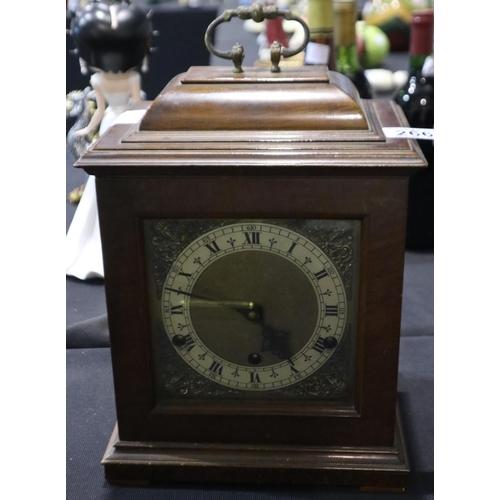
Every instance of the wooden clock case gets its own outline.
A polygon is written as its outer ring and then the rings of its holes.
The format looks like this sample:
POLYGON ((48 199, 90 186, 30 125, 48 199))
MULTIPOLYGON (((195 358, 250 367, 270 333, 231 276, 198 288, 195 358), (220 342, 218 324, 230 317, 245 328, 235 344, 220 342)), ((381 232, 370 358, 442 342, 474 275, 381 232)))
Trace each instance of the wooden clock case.
POLYGON ((117 123, 74 165, 95 176, 104 261, 106 294, 117 413, 117 423, 103 460, 107 480, 116 483, 191 481, 351 485, 371 489, 403 489, 410 471, 397 404, 397 382, 408 184, 409 176, 426 164, 415 140, 385 138, 382 127, 408 126, 400 109, 390 100, 361 101, 349 80, 322 67, 305 67, 271 75, 267 69, 247 68, 242 75, 234 75, 228 67, 192 68, 172 81, 155 101, 133 106, 131 112, 149 109, 140 123, 117 123), (206 219, 356 219, 362 222, 355 395, 353 403, 290 401, 173 401, 160 407, 155 400, 142 219, 206 219))

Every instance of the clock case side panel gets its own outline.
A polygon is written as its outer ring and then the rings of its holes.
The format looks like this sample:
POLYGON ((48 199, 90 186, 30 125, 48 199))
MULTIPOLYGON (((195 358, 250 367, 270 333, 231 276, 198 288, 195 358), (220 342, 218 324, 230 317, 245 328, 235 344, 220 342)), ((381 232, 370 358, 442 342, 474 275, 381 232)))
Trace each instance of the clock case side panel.
POLYGON ((106 279, 106 290, 118 423, 121 439, 136 441, 226 442, 350 446, 391 446, 394 442, 401 297, 403 273, 407 177, 366 178, 328 177, 295 178, 289 177, 216 176, 186 176, 97 178, 97 189, 106 279), (359 305, 357 386, 354 412, 340 413, 328 405, 314 415, 266 414, 265 408, 257 415, 232 414, 224 411, 223 403, 215 403, 210 412, 156 412, 142 230, 142 218, 295 218, 310 218, 362 219, 361 279, 359 305))

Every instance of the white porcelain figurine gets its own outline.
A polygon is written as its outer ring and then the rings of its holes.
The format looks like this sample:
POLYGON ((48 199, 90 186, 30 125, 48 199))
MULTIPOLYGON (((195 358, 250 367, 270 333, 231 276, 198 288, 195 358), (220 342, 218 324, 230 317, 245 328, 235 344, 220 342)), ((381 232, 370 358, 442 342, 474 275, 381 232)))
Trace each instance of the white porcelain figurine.
MULTIPOLYGON (((79 56, 82 73, 92 72, 90 79, 96 102, 96 108, 87 126, 74 132, 75 138, 91 135, 99 126, 99 137, 103 134, 116 119, 133 102, 141 100, 141 76, 136 68, 140 67, 144 72, 149 51, 152 33, 150 21, 142 10, 128 3, 94 2, 77 11, 71 26, 71 31, 79 56)), ((66 274, 84 280, 91 278, 103 278, 104 274, 94 176, 89 176, 66 237, 66 274)))

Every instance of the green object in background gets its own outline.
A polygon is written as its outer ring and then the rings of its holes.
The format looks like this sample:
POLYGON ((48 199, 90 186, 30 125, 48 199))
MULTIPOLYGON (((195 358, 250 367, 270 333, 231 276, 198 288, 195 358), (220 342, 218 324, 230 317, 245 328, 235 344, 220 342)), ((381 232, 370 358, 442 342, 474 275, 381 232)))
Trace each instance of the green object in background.
POLYGON ((391 51, 395 52, 400 51, 407 51, 409 47, 409 43, 411 14, 414 10, 420 10, 434 7, 434 0, 367 0, 364 4, 362 10, 362 18, 367 24, 379 27, 389 38, 391 46, 391 51))
POLYGON ((373 90, 364 72, 364 69, 360 63, 358 53, 358 43, 356 31, 356 16, 357 16, 355 0, 333 0, 333 27, 336 56, 336 70, 351 79, 358 91, 361 98, 368 99, 373 97, 373 90))
POLYGON ((403 51, 408 50, 409 38, 409 28, 412 10, 408 3, 401 0, 369 0, 365 2, 362 11, 362 20, 370 25, 379 27, 389 38, 392 51, 403 51))
POLYGON ((368 24, 364 21, 357 21, 356 26, 356 30, 358 51, 358 55, 361 65, 366 69, 378 68, 389 53, 391 48, 390 42, 388 37, 381 28, 368 24))

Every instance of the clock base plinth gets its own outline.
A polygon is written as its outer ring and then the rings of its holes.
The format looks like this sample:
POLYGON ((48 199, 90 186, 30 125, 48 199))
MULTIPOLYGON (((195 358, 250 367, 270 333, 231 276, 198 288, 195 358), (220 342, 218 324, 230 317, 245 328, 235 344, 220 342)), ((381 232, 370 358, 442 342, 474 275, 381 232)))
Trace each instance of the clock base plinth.
POLYGON ((102 461, 107 481, 115 485, 132 486, 177 482, 263 484, 302 484, 358 487, 366 491, 404 491, 410 469, 401 423, 400 415, 398 410, 394 447, 319 447, 271 445, 210 444, 120 441, 116 425, 102 461))

